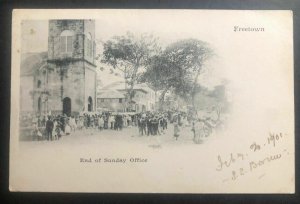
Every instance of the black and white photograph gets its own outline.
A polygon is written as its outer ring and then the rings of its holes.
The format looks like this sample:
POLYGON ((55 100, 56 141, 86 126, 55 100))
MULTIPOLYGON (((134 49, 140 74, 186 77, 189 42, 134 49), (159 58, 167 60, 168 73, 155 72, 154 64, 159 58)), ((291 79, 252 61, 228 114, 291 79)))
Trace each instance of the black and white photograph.
POLYGON ((293 193, 295 188, 294 159, 293 59, 292 18, 291 11, 167 10, 13 10, 13 25, 10 163, 10 191, 61 192, 170 193, 293 193))

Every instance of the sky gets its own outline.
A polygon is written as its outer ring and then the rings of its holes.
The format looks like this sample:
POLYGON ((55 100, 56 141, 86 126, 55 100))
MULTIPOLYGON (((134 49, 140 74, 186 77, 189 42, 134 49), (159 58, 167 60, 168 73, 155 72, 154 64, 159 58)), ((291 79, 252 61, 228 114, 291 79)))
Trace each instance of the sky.
MULTIPOLYGON (((182 15, 178 15, 173 12, 168 12, 164 15, 153 15, 147 12, 138 12, 116 11, 114 12, 104 12, 100 17, 95 20, 96 26, 95 30, 96 40, 104 42, 105 41, 116 35, 124 35, 128 31, 132 32, 133 34, 138 35, 145 33, 158 37, 159 44, 164 48, 169 44, 177 41, 183 39, 193 38, 204 41, 209 43, 216 53, 216 57, 208 63, 206 67, 209 67, 209 72, 205 72, 200 78, 200 83, 201 83, 209 88, 219 84, 223 80, 221 67, 223 67, 221 54, 224 47, 224 39, 220 33, 212 32, 212 30, 216 30, 215 26, 200 15, 199 20, 194 17, 196 16, 188 13, 182 15)), ((48 20, 28 20, 26 21, 22 21, 22 53, 47 51, 48 41, 48 20)), ((107 77, 112 75, 106 72, 110 69, 108 68, 102 74, 107 77)), ((113 77, 115 81, 119 79, 119 77, 113 77)), ((106 85, 105 79, 103 79, 103 84, 106 85)))

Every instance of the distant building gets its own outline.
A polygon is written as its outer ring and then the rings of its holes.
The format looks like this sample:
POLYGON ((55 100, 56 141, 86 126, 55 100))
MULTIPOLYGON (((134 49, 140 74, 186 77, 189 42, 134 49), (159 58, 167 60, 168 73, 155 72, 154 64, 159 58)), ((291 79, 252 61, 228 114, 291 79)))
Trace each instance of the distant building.
POLYGON ((155 110, 155 102, 156 98, 155 95, 155 91, 151 89, 148 85, 144 83, 142 84, 138 84, 134 85, 134 88, 135 94, 132 100, 133 104, 132 105, 133 110, 128 110, 127 106, 125 105, 127 104, 126 93, 127 91, 125 82, 119 81, 108 85, 99 90, 97 96, 97 109, 106 108, 109 110, 116 110, 110 106, 118 107, 117 109, 120 111, 136 111, 134 112, 150 111, 155 110), (112 102, 109 106, 108 101, 112 102), (118 103, 118 105, 115 104, 118 103))
POLYGON ((75 114, 84 111, 94 111, 96 107, 96 88, 95 53, 95 20, 49 20, 48 50, 48 54, 39 54, 32 56, 23 57, 21 65, 21 111, 28 111, 40 114, 45 114, 49 112, 60 114, 63 113, 67 115, 75 114), (35 59, 34 62, 30 58, 35 59))
POLYGON ((125 112, 126 110, 126 103, 125 95, 119 91, 110 89, 103 89, 97 93, 97 111, 108 111, 121 112, 125 112))

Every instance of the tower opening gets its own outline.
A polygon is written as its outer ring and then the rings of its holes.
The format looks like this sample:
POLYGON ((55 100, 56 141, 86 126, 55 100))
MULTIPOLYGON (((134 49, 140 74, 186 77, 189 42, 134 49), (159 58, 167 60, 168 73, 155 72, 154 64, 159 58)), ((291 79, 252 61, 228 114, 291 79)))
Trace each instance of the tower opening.
POLYGON ((88 99, 88 110, 89 112, 93 111, 93 101, 91 95, 88 99))
POLYGON ((71 99, 69 97, 65 97, 63 100, 63 114, 67 114, 65 115, 69 116, 71 115, 71 99))
POLYGON ((38 100, 38 111, 39 115, 41 112, 41 108, 42 104, 41 97, 39 97, 38 100))

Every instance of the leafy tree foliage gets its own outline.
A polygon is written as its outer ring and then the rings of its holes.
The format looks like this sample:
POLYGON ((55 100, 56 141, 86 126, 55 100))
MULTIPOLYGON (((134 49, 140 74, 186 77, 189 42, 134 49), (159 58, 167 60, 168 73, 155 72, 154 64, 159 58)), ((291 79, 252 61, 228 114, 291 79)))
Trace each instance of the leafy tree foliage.
POLYGON ((157 39, 150 35, 144 34, 140 36, 136 36, 129 32, 127 34, 122 36, 115 36, 111 39, 103 43, 103 56, 101 61, 111 66, 115 69, 117 69, 124 73, 126 84, 130 87, 127 89, 128 93, 129 102, 131 102, 134 95, 133 89, 135 84, 136 84, 139 71, 147 65, 149 60, 155 53, 159 52, 160 48, 157 43, 157 39))
POLYGON ((146 71, 141 78, 151 84, 157 90, 162 90, 160 101, 163 102, 165 94, 168 90, 172 90, 175 94, 189 101, 194 105, 194 97, 196 92, 199 88, 198 79, 200 75, 204 71, 203 66, 206 61, 213 55, 213 51, 207 43, 194 39, 186 39, 174 43, 168 46, 159 56, 155 56, 151 58, 147 67, 146 71))

